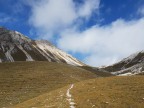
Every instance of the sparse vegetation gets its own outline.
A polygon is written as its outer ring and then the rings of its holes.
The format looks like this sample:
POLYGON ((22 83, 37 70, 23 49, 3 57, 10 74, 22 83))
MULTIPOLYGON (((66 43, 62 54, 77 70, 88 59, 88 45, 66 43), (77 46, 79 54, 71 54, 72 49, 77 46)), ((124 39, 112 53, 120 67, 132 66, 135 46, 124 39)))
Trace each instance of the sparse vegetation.
MULTIPOLYGON (((143 108, 144 104, 144 77, 142 76, 133 76, 129 77, 116 77, 100 78, 84 81, 74 84, 74 86, 71 90, 70 92, 72 95, 73 100, 75 103, 75 108, 143 108)), ((66 93, 70 86, 66 86, 66 87, 41 95, 33 99, 27 101, 17 105, 13 107, 16 108, 30 108, 34 107, 41 108, 45 108, 49 107, 54 108, 69 108, 69 103, 67 99, 66 93)))
POLYGON ((105 70, 93 67, 89 66, 82 66, 80 67, 86 70, 90 71, 98 75, 99 76, 106 77, 115 76, 113 75, 109 72, 105 71, 105 70))
POLYGON ((57 89, 65 86, 69 84, 74 83, 79 81, 89 79, 98 77, 95 74, 78 67, 75 67, 73 66, 60 63, 39 62, 15 62, 13 63, 1 63, 0 66, 0 108, 5 107, 12 106, 14 105, 30 99, 40 95, 57 89))
MULTIPOLYGON (((7 108, 30 108, 34 107, 39 108, 45 108, 49 107, 54 108, 70 108, 70 101, 67 100, 72 98, 73 105, 77 108, 134 108, 142 108, 144 105, 144 76, 140 75, 125 77, 119 77, 115 76, 107 77, 99 77, 100 75, 95 75, 98 74, 93 71, 91 73, 89 69, 86 70, 82 68, 64 64, 60 63, 38 62, 16 62, 12 63, 1 63, 0 66, 0 108, 6 107, 7 108), (68 97, 68 90, 71 96, 68 97), (70 86, 73 84, 75 86, 70 86)), ((102 72, 101 76, 104 74, 102 72)))

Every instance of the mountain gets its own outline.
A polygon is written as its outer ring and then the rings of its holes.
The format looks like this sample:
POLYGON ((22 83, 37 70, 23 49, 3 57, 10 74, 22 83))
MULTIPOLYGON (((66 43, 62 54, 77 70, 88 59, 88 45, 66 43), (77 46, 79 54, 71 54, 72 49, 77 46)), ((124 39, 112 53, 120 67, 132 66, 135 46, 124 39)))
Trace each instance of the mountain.
POLYGON ((138 52, 129 56, 130 57, 125 58, 119 62, 114 64, 113 65, 102 68, 103 69, 110 72, 115 75, 125 76, 126 75, 130 75, 143 74, 144 72, 144 51, 139 51, 141 52, 138 52))
POLYGON ((144 81, 143 75, 120 77, 114 75, 128 75, 143 74, 144 64, 144 52, 142 51, 122 60, 114 65, 103 68, 98 68, 89 66, 79 61, 75 58, 52 45, 50 42, 43 40, 33 40, 16 31, 8 30, 4 28, 0 28, 0 63, 0 82, 0 108, 63 108, 96 108, 94 107, 103 108, 107 107, 110 108, 128 108, 132 107, 141 108, 144 104, 143 105, 144 95, 143 97, 144 92, 143 79, 144 81), (20 62, 14 62, 18 60, 20 62), (24 62, 28 60, 30 62, 24 62))
POLYGON ((49 42, 45 40, 31 40, 31 39, 16 31, 7 30, 7 29, 0 27, 0 62, 6 62, 23 61, 47 61, 51 62, 64 63, 73 65, 77 66, 81 66, 85 65, 83 63, 79 61, 75 58, 59 49, 54 46, 49 42))

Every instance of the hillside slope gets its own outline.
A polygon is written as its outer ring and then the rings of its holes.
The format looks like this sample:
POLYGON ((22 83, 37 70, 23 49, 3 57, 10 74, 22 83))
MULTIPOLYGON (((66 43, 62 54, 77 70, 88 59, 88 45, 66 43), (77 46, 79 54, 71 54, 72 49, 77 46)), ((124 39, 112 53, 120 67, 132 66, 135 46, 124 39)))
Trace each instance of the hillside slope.
POLYGON ((97 77, 97 75, 81 68, 70 65, 62 64, 63 63, 37 62, 15 62, 13 63, 0 63, 0 108, 5 107, 12 106, 14 105, 30 99, 40 95, 65 86, 69 84, 88 79, 95 78, 97 77))
POLYGON ((139 51, 141 52, 138 52, 129 56, 130 57, 125 58, 119 62, 114 64, 110 66, 108 66, 104 68, 101 69, 103 69, 110 72, 115 75, 124 75, 122 76, 127 75, 133 75, 140 74, 144 73, 144 51, 139 51))
POLYGON ((6 62, 23 61, 46 61, 53 62, 64 63, 78 66, 82 66, 84 65, 83 63, 79 61, 75 58, 59 49, 54 46, 49 42, 44 40, 40 40, 34 41, 36 40, 31 40, 31 39, 16 31, 6 30, 8 29, 2 28, 0 26, 0 62, 6 62))
POLYGON ((93 73, 94 73, 99 76, 106 77, 114 76, 114 75, 107 71, 106 70, 95 67, 87 66, 80 66, 80 67, 93 73))
POLYGON ((80 83, 70 84, 70 85, 60 89, 58 89, 49 93, 44 94, 32 99, 19 104, 13 107, 14 108, 33 108, 31 107, 38 108, 143 108, 144 104, 144 76, 133 76, 129 77, 116 77, 100 78, 83 81, 79 82, 80 83))

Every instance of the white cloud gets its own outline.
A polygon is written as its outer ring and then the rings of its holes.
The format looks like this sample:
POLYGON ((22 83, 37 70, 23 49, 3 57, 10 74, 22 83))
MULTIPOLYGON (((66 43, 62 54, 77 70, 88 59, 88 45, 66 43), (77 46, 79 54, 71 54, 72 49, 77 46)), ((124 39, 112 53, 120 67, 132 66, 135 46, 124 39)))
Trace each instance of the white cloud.
POLYGON ((33 6, 31 19, 30 20, 31 24, 35 27, 38 27, 43 28, 47 30, 51 29, 52 30, 60 27, 61 26, 65 26, 71 24, 76 17, 76 15, 73 8, 74 8, 73 2, 70 0, 47 0, 43 1, 39 3, 38 4, 33 6))
POLYGON ((80 7, 79 8, 78 12, 79 16, 83 17, 87 17, 86 18, 90 16, 92 13, 94 9, 96 11, 99 7, 99 5, 100 1, 98 0, 85 0, 84 4, 80 7))
POLYGON ((93 55, 89 56, 84 59, 84 62, 92 66, 104 66, 112 64, 116 62, 117 62, 117 60, 118 58, 113 56, 113 57, 109 55, 110 56, 99 56, 101 55, 98 56, 95 52, 93 55))
POLYGON ((137 13, 142 16, 144 16, 144 6, 142 6, 138 9, 137 13))
MULTIPOLYGON (((40 32, 43 34, 50 34, 57 33, 64 30, 67 27, 71 27, 77 20, 88 18, 92 15, 92 13, 98 9, 100 0, 87 0, 82 4, 77 7, 75 2, 72 0, 36 0, 32 0, 31 2, 27 1, 31 6, 32 8, 32 14, 29 21, 32 26, 36 28, 38 28, 38 32, 40 32)), ((46 37, 47 39, 47 36, 46 37)), ((48 37, 49 39, 49 36, 48 37)))
POLYGON ((144 43, 144 31, 141 29, 144 28, 144 20, 142 17, 142 19, 134 21, 129 21, 127 22, 121 19, 118 20, 109 25, 100 27, 101 26, 96 25, 82 32, 74 30, 67 30, 65 33, 64 31, 61 38, 58 42, 58 46, 66 51, 70 51, 75 53, 88 54, 90 55, 84 60, 84 61, 89 64, 96 66, 105 65, 107 65, 114 62, 135 52, 143 49, 144 43))
MULTIPOLYGON (((115 21, 111 24, 110 25, 102 26, 96 25, 83 31, 79 31, 79 27, 80 27, 82 23, 92 16, 95 12, 97 13, 99 9, 100 0, 84 0, 84 3, 80 4, 77 5, 74 1, 75 0, 30 0, 32 1, 27 0, 27 3, 31 6, 32 12, 29 21, 31 25, 32 26, 36 29, 38 34, 40 38, 49 39, 53 37, 54 35, 52 34, 59 34, 61 37, 57 40, 58 44, 59 45, 57 46, 66 51, 69 51, 75 53, 80 53, 84 55, 90 55, 86 57, 85 57, 83 61, 84 61, 88 64, 95 66, 106 65, 110 64, 137 51, 142 50, 144 45, 144 31, 141 29, 144 28, 144 18, 140 19, 141 20, 127 21, 127 22, 121 19, 119 19, 115 21)), ((139 14, 143 14, 143 8, 139 9, 139 14)))

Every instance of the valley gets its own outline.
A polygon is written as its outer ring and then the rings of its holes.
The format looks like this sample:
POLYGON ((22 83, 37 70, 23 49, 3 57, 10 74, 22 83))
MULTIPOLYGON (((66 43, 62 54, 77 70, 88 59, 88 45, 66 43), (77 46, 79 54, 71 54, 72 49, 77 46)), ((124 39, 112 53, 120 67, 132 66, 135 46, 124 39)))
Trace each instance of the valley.
POLYGON ((144 51, 138 52, 112 65, 106 66, 102 68, 98 67, 93 67, 86 64, 82 62, 58 48, 53 45, 48 41, 44 40, 33 40, 16 31, 13 31, 0 27, 0 108, 143 108, 144 104, 144 51))

